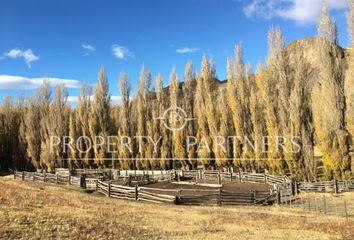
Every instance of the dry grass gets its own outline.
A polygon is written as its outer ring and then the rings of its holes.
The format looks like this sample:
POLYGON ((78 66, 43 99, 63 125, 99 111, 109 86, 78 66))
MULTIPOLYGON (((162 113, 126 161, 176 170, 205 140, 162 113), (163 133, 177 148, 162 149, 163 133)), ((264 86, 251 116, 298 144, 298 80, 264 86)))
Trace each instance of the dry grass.
POLYGON ((7 177, 0 177, 0 239, 63 239, 67 238, 74 239, 209 239, 338 239, 354 239, 354 220, 347 221, 343 218, 330 217, 304 212, 298 209, 290 209, 278 206, 264 207, 243 206, 239 207, 218 207, 214 206, 194 207, 152 204, 111 199, 95 194, 88 194, 69 186, 46 185, 42 183, 22 182, 13 180, 7 177))

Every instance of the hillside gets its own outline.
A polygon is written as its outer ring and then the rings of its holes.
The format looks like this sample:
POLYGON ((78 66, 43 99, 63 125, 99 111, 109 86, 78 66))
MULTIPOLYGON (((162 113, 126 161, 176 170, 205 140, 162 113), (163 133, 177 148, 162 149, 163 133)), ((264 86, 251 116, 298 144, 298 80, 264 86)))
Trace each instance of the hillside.
POLYGON ((262 207, 245 206, 235 207, 218 207, 212 206, 198 207, 190 207, 170 205, 161 205, 132 202, 123 200, 111 199, 94 194, 88 194, 70 187, 47 185, 41 183, 21 182, 15 181, 10 177, 0 177, 1 190, 0 195, 0 239, 61 239, 65 238, 78 239, 231 239, 354 239, 354 222, 351 218, 348 222, 343 218, 327 217, 312 214, 289 208, 276 206, 262 207))
MULTIPOLYGON (((318 63, 316 57, 316 47, 319 43, 320 39, 316 37, 307 37, 309 38, 304 38, 293 41, 287 44, 284 50, 285 54, 289 59, 289 68, 293 67, 299 59, 302 59, 305 64, 310 64, 310 66, 318 72, 318 63)), ((226 87, 227 79, 219 79, 215 78, 214 83, 218 90, 226 87)), ((343 47, 338 46, 338 49, 346 63, 349 57, 347 49, 341 48, 343 47)), ((192 80, 192 87, 195 91, 196 84, 196 80, 192 80)), ((166 95, 169 91, 169 85, 164 88, 166 95)), ((183 89, 184 82, 180 82, 180 89, 183 89)), ((255 70, 257 69, 252 69, 255 70)))

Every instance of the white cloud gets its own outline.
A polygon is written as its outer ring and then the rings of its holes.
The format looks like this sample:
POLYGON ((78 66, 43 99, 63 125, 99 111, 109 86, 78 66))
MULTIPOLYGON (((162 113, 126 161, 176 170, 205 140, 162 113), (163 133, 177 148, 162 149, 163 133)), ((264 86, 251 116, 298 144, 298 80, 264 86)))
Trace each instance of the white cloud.
POLYGON ((22 50, 20 50, 16 48, 14 49, 13 49, 6 53, 4 53, 4 56, 12 58, 15 58, 22 57, 22 50))
POLYGON ((87 50, 92 52, 95 51, 95 47, 93 47, 93 46, 88 44, 82 43, 82 48, 86 49, 87 50))
POLYGON ((77 103, 79 98, 78 96, 68 96, 67 101, 71 103, 77 103))
POLYGON ((2 57, 0 57, 0 60, 7 58, 11 58, 16 59, 14 58, 19 58, 23 57, 28 67, 31 68, 31 62, 37 61, 39 58, 39 56, 35 55, 32 51, 31 49, 24 50, 24 51, 17 48, 16 48, 4 53, 2 57))
MULTIPOLYGON (((239 0, 247 5, 243 9, 246 16, 250 18, 255 17, 259 17, 269 19, 276 17, 292 20, 302 25, 316 23, 318 18, 323 0, 253 0, 249 1, 243 0, 239 0)), ((334 10, 345 9, 348 4, 347 0, 327 0, 330 9, 334 10)))
POLYGON ((121 96, 111 96, 111 100, 112 104, 120 104, 121 102, 121 96))
POLYGON ((134 58, 134 53, 132 52, 127 48, 123 46, 117 45, 119 44, 115 44, 113 45, 112 46, 112 52, 114 56, 120 59, 133 58, 134 58))
MULTIPOLYGON (((35 89, 37 88, 43 84, 43 78, 29 78, 20 76, 4 75, 0 75, 0 89, 5 90, 3 89, 12 90, 22 90, 35 89)), ((53 86, 64 83, 67 88, 80 88, 81 84, 81 82, 77 80, 69 79, 55 78, 51 78, 49 77, 50 84, 53 86)))
POLYGON ((82 45, 81 45, 84 50, 85 48, 85 52, 86 51, 84 55, 86 56, 91 55, 89 54, 95 52, 95 50, 96 50, 94 46, 88 44, 82 43, 82 45))
MULTIPOLYGON (((116 105, 120 104, 121 100, 121 96, 111 96, 111 103, 115 105, 116 105)), ((68 96, 68 102, 75 104, 78 102, 79 97, 77 96, 68 96)), ((93 99, 93 95, 91 95, 90 98, 91 102, 93 99)))
POLYGON ((200 48, 195 48, 184 47, 176 49, 176 52, 179 54, 194 53, 200 51, 200 48))

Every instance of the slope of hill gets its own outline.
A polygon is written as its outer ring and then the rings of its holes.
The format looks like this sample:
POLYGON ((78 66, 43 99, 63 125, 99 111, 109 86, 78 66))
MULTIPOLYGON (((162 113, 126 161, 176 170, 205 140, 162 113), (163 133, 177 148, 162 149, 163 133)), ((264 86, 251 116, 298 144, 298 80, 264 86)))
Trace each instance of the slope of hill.
POLYGON ((191 207, 171 205, 160 205, 127 201, 108 198, 93 194, 89 195, 73 188, 54 185, 45 185, 41 183, 21 182, 15 181, 8 177, 0 177, 1 188, 0 195, 0 239, 62 239, 66 238, 75 239, 204 239, 324 239, 354 239, 354 222, 351 218, 348 222, 343 218, 327 217, 312 214, 289 208, 276 206, 262 207, 245 206, 235 207, 216 207, 212 206, 200 207, 191 207))

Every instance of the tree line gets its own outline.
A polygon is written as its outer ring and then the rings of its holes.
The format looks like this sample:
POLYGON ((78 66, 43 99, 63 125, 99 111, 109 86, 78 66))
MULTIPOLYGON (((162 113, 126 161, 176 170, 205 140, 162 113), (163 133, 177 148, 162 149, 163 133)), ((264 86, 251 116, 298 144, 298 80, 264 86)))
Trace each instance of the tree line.
MULTIPOLYGON (((136 92, 132 94, 128 75, 123 71, 119 77, 120 104, 116 105, 111 104, 108 80, 104 68, 99 69, 98 81, 93 88, 88 84, 82 84, 76 107, 67 103, 68 93, 64 85, 57 85, 53 90, 49 79, 45 78, 42 84, 33 95, 27 98, 21 95, 15 100, 8 96, 4 96, 0 109, 0 170, 17 169, 45 169, 50 172, 56 167, 111 167, 125 169, 171 169, 175 168, 194 169, 199 167, 208 168, 239 168, 262 171, 266 169, 272 173, 281 174, 290 174, 299 179, 313 180, 318 178, 318 166, 323 164, 323 178, 352 178, 354 171, 353 146, 354 128, 354 0, 349 0, 350 9, 347 16, 351 47, 344 50, 338 44, 336 23, 330 18, 326 2, 322 7, 318 27, 318 37, 296 41, 286 46, 283 34, 279 27, 271 27, 268 33, 268 53, 265 63, 259 63, 254 73, 250 64, 244 63, 242 44, 235 45, 234 56, 227 58, 227 81, 217 81, 214 62, 205 55, 202 60, 200 73, 196 72, 191 62, 187 63, 182 78, 173 68, 169 77, 169 86, 163 87, 163 77, 160 73, 153 82, 150 70, 142 66, 136 92), (146 143, 132 144, 133 152, 125 148, 112 154, 103 146, 87 151, 64 151, 61 146, 52 147, 50 141, 50 136, 69 136, 74 139, 80 136, 94 137, 121 136, 150 136, 154 138, 162 137, 158 144, 158 151, 154 151, 153 146, 146 143), (163 121, 156 121, 156 116, 161 116, 168 107, 180 107, 190 116, 194 117, 182 130, 173 132, 166 128, 163 121), (231 136, 239 136, 234 146, 223 151, 210 148, 186 150, 185 136, 194 136, 205 139, 208 145, 212 145, 215 140, 214 136, 226 137, 231 136), (265 144, 263 136, 267 136, 266 145, 268 149, 274 149, 279 143, 277 136, 289 137, 296 136, 300 139, 300 151, 291 151, 294 146, 288 141, 281 142, 288 151, 252 151, 249 146, 265 144), (316 158, 316 154, 321 156, 321 162, 316 158), (163 159, 158 161, 148 159, 163 159)), ((89 149, 85 142, 80 142, 80 149, 89 149)))

